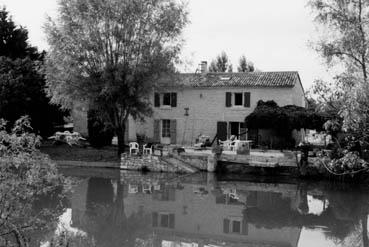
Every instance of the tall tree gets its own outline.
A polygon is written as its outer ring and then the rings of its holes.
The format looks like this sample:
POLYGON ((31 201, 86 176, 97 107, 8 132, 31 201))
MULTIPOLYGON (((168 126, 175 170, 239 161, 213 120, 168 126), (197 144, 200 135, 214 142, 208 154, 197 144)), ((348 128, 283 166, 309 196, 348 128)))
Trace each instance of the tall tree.
POLYGON ((149 94, 155 86, 154 82, 164 74, 174 72, 174 64, 178 58, 182 42, 181 35, 183 29, 187 22, 187 16, 186 5, 173 0, 59 0, 59 16, 56 20, 49 19, 45 27, 50 47, 50 52, 47 58, 47 78, 48 92, 54 102, 60 103, 66 107, 71 107, 74 100, 85 100, 99 109, 102 117, 111 124, 118 138, 119 153, 124 152, 124 135, 128 117, 140 118, 151 113, 151 104, 149 100, 149 94))
POLYGON ((68 112, 61 112, 57 106, 49 104, 49 99, 44 91, 45 83, 45 79, 43 73, 41 72, 45 53, 40 53, 33 47, 28 44, 28 33, 26 29, 16 26, 4 7, 0 12, 0 117, 9 120, 11 125, 20 117, 24 115, 29 115, 32 119, 32 125, 35 131, 40 133, 43 137, 53 133, 53 124, 59 124, 64 123, 63 117, 68 112))
POLYGON ((223 51, 221 54, 216 57, 216 59, 212 60, 209 67, 209 71, 212 72, 226 72, 229 67, 230 66, 231 66, 229 59, 226 53, 223 51))
POLYGON ((238 72, 254 72, 255 68, 254 69, 254 64, 246 59, 245 55, 242 55, 239 60, 238 72))
POLYGON ((15 59, 20 58, 31 57, 33 60, 39 58, 40 54, 38 53, 36 48, 29 45, 28 42, 28 32, 25 28, 16 26, 5 7, 0 11, 0 56, 9 57, 7 58, 15 59))
POLYGON ((369 41, 368 37, 369 27, 369 1, 363 0, 310 0, 309 5, 316 14, 315 21, 323 28, 324 34, 322 39, 315 44, 315 48, 325 59, 330 66, 333 62, 338 62, 345 67, 346 71, 365 81, 367 80, 368 74, 368 49, 369 41))

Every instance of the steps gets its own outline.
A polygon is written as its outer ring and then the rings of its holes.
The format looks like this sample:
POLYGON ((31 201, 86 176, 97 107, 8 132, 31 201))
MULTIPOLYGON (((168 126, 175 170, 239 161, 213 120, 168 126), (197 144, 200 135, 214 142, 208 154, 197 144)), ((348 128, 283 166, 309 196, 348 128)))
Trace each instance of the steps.
POLYGON ((165 157, 161 157, 161 161, 166 163, 171 166, 175 167, 179 170, 181 170, 187 173, 195 173, 199 171, 199 170, 190 165, 183 161, 174 157, 170 157, 169 156, 165 157))

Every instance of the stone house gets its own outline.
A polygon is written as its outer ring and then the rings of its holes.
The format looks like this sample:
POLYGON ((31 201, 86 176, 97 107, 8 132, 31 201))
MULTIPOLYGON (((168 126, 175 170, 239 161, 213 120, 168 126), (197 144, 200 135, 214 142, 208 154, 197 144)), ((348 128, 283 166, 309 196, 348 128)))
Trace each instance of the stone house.
MULTIPOLYGON (((193 144, 199 135, 205 135, 213 139, 217 134, 220 140, 226 139, 233 135, 239 136, 240 139, 247 139, 247 128, 244 123, 245 117, 253 112, 259 100, 274 100, 279 106, 292 105, 305 107, 306 102, 303 87, 298 72, 256 72, 234 73, 207 73, 206 63, 203 63, 200 73, 183 73, 162 79, 157 90, 150 95, 153 111, 153 115, 140 122, 129 118, 127 125, 126 141, 135 141, 138 134, 155 143, 188 145, 193 144)), ((79 116, 75 113, 75 121, 80 123, 79 116)), ((83 128, 75 130, 83 133, 87 133, 83 128)), ((84 126, 82 123, 77 126, 84 126)))
POLYGON ((279 106, 292 105, 305 107, 305 99, 304 90, 298 72, 252 72, 250 73, 214 73, 180 74, 174 79, 168 80, 160 88, 157 92, 153 92, 151 98, 153 106, 153 115, 142 122, 130 122, 130 132, 134 130, 137 135, 142 135, 155 142, 166 144, 177 144, 186 145, 195 143, 195 139, 200 135, 205 135, 213 139, 217 134, 220 140, 226 139, 233 135, 239 136, 240 139, 247 139, 247 127, 244 123, 245 117, 253 112, 259 100, 274 100, 279 106))

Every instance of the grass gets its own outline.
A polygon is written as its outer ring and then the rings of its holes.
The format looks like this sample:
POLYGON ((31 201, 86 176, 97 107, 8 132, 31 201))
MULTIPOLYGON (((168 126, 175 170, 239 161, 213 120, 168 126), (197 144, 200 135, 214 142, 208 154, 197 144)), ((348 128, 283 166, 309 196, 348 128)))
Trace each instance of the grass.
POLYGON ((76 161, 99 162, 119 162, 120 160, 117 154, 118 150, 116 146, 109 146, 99 149, 88 146, 86 147, 72 146, 72 147, 66 144, 53 145, 50 141, 42 145, 40 149, 42 152, 49 155, 51 159, 56 160, 76 161))

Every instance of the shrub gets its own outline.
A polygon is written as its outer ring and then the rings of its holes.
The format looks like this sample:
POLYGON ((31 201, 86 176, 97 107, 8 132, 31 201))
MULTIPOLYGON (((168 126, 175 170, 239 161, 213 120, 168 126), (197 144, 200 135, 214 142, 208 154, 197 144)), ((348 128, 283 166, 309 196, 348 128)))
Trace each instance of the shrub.
POLYGON ((28 117, 23 117, 15 122, 14 126, 10 132, 6 132, 6 121, 0 119, 0 216, 0 236, 0 245, 13 246, 18 242, 18 246, 29 246, 29 239, 26 235, 37 229, 43 229, 51 226, 57 221, 60 208, 50 210, 44 209, 39 212, 35 212, 33 208, 33 204, 40 196, 59 190, 63 187, 65 181, 63 177, 59 175, 55 164, 49 159, 47 155, 41 153, 38 149, 41 139, 40 137, 28 132, 32 130, 30 121, 28 117), (15 244, 9 243, 7 239, 13 239, 15 244))

